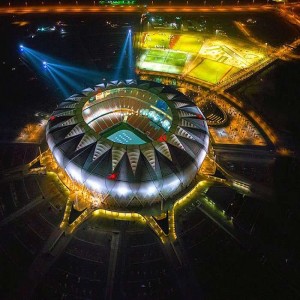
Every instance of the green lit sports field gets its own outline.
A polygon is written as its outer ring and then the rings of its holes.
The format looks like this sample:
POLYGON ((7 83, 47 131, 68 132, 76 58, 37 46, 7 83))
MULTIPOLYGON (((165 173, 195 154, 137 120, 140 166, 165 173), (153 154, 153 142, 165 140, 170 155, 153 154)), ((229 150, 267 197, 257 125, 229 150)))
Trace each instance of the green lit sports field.
POLYGON ((141 69, 168 72, 177 74, 181 73, 185 65, 188 58, 188 54, 179 52, 173 52, 169 50, 165 50, 151 49, 152 50, 145 51, 143 59, 139 62, 139 66, 141 69))
POLYGON ((187 54, 178 52, 172 52, 164 50, 149 50, 144 60, 146 62, 156 62, 171 65, 182 67, 184 66, 187 58, 187 54))

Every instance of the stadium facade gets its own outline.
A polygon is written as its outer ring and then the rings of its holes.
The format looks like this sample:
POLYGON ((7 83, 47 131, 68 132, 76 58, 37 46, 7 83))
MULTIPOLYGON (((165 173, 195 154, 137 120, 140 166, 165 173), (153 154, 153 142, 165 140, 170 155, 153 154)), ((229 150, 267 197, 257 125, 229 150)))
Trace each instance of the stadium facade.
POLYGON ((46 136, 49 147, 57 163, 64 169, 71 179, 81 184, 92 193, 106 195, 114 199, 117 207, 128 207, 144 206, 176 198, 174 196, 188 187, 199 169, 206 155, 209 143, 208 128, 203 114, 191 99, 178 91, 168 86, 150 81, 125 80, 102 83, 71 96, 62 102, 52 114, 47 125, 46 136))

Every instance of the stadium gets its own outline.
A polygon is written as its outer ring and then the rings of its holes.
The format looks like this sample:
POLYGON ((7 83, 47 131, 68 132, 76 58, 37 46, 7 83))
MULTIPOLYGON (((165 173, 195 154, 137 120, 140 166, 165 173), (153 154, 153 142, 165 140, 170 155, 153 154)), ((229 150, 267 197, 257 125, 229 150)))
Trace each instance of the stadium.
POLYGON ((192 100, 178 91, 163 84, 147 81, 126 80, 97 84, 94 89, 89 88, 82 91, 82 94, 73 95, 60 104, 50 117, 46 131, 47 142, 56 161, 72 180, 82 185, 96 196, 108 197, 113 199, 114 209, 148 207, 156 203, 163 203, 168 200, 176 202, 176 195, 188 187, 197 173, 207 153, 209 142, 208 126, 202 113, 192 100))
POLYGON ((0 167, 0 299, 148 300, 215 299, 298 299, 300 294, 299 269, 299 183, 300 173, 298 136, 299 128, 297 105, 300 87, 295 80, 300 73, 299 38, 300 11, 296 4, 278 5, 267 1, 226 1, 171 1, 148 1, 148 5, 128 5, 128 1, 106 0, 112 5, 100 5, 103 1, 28 1, 15 0, 0 4, 2 31, 1 63, 2 85, 0 167))

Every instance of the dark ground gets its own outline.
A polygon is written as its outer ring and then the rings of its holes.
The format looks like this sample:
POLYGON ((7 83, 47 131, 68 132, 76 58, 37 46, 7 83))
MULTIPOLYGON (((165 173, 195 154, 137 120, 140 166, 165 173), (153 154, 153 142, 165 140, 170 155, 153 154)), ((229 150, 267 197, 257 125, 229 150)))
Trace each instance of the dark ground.
MULTIPOLYGON (((253 224, 246 224, 246 219, 252 220, 253 206, 248 198, 249 208, 236 224, 237 231, 246 235, 247 243, 240 245, 195 207, 190 204, 178 212, 178 232, 179 240, 188 258, 189 268, 195 276, 204 299, 299 299, 299 261, 299 239, 300 209, 299 205, 300 171, 299 157, 277 157, 273 167, 275 195, 270 202, 254 200, 260 212, 252 234, 246 233, 253 224)), ((99 72, 99 78, 84 78, 79 84, 79 89, 95 83, 104 77, 108 79, 115 71, 115 67, 127 30, 121 26, 117 29, 106 28, 106 19, 123 24, 128 22, 133 25, 138 24, 138 16, 112 16, 83 16, 46 16, 0 17, 0 32, 4 47, 0 47, 0 85, 2 93, 0 116, 0 128, 11 140, 23 124, 36 119, 33 115, 37 111, 51 112, 64 97, 61 90, 52 82, 45 78, 42 71, 37 69, 28 69, 20 63, 18 46, 21 42, 30 47, 73 65, 99 72), (67 28, 68 34, 63 38, 59 35, 38 36, 33 39, 27 38, 37 27, 46 23, 51 25, 60 19, 69 24, 67 28), (30 20, 29 26, 19 27, 11 23, 16 20, 30 20)), ((159 241, 148 228, 141 227, 137 224, 128 224, 118 221, 92 219, 81 227, 63 253, 38 285, 35 299, 104 299, 109 254, 114 230, 121 233, 115 288, 113 292, 114 299, 184 299, 185 295, 181 294, 174 274, 179 273, 177 279, 186 280, 169 262, 159 241)), ((249 103, 287 139, 287 143, 297 149, 299 139, 298 106, 300 87, 298 83, 300 67, 298 62, 282 62, 275 65, 235 89, 234 93, 249 103)), ((11 294, 25 278, 29 267, 41 249, 54 226, 58 225, 62 217, 62 211, 54 209, 47 203, 43 203, 34 210, 0 229, 0 299, 12 299, 11 294)), ((50 183, 32 177, 23 180, 1 181, 0 202, 8 207, 11 214, 41 193, 36 184, 37 179, 42 188, 50 193, 50 183), (18 192, 19 203, 13 204, 13 190, 18 192)), ((23 146, 0 144, 1 169, 28 162, 37 152, 37 147, 28 149, 23 146)), ((293 39, 296 33, 293 29, 286 35, 287 25, 268 15, 269 28, 266 24, 260 34, 262 38, 275 45, 293 39), (283 30, 274 35, 271 29, 273 20, 283 30)), ((239 195, 232 196, 230 192, 224 201, 224 193, 216 192, 215 197, 219 196, 223 206, 234 200, 239 213, 245 200, 239 195)), ((237 19, 227 15, 218 20, 231 35, 235 33, 231 20, 237 19)), ((64 206, 64 201, 54 199, 53 207, 64 206)), ((211 25, 216 21, 216 15, 210 15, 211 25)), ((71 86, 66 86, 70 93, 76 92, 71 86)), ((263 20, 264 15, 256 15, 257 20, 263 20)), ((126 66, 121 73, 126 77, 126 66)), ((240 15, 241 20, 245 19, 247 15, 240 15)), ((262 27, 252 28, 258 32, 262 27)))

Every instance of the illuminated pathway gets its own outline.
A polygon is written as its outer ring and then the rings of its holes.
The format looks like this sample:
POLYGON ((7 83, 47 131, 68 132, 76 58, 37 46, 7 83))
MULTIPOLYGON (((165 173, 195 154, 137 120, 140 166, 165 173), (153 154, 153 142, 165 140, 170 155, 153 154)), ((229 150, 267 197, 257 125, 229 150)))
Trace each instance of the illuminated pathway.
POLYGON ((108 271, 108 281, 106 289, 106 294, 105 299, 112 299, 113 290, 114 286, 114 280, 116 267, 117 261, 117 256, 119 248, 120 234, 122 233, 118 232, 114 232, 113 231, 111 244, 110 259, 108 271))
POLYGON ((64 13, 72 14, 81 13, 140 13, 145 11, 154 12, 165 12, 167 13, 178 12, 178 11, 186 13, 193 12, 214 12, 218 13, 237 12, 247 12, 266 11, 275 10, 276 7, 264 5, 238 6, 218 6, 214 7, 202 6, 189 6, 185 5, 179 6, 180 5, 168 6, 155 6, 155 5, 146 7, 142 6, 117 6, 113 7, 109 6, 96 6, 74 5, 69 6, 67 5, 56 5, 52 6, 20 6, 0 7, 0 14, 34 14, 55 13, 53 14, 64 13))

